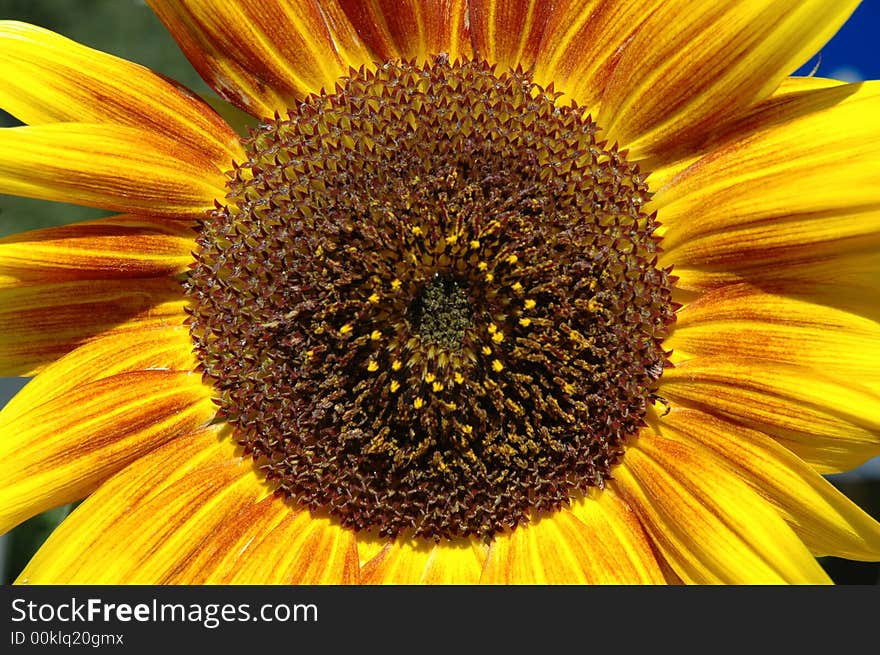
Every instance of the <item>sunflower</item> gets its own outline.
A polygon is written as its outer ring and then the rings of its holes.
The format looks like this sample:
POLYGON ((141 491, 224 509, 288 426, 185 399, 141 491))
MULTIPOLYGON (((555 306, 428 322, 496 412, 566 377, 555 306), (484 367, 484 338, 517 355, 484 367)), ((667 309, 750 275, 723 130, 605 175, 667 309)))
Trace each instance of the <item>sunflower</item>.
POLYGON ((697 3, 676 0, 508 1, 500 0, 148 0, 197 71, 223 100, 254 118, 242 136, 195 94, 150 70, 25 23, 0 25, 0 100, 25 125, 0 132, 0 192, 112 210, 115 216, 0 239, 1 374, 34 377, 0 413, 0 527, 6 531, 42 510, 83 499, 22 571, 19 583, 828 583, 816 556, 880 560, 880 525, 823 478, 880 454, 880 373, 877 283, 880 224, 880 85, 789 76, 828 40, 859 4, 854 0, 751 0, 697 3))

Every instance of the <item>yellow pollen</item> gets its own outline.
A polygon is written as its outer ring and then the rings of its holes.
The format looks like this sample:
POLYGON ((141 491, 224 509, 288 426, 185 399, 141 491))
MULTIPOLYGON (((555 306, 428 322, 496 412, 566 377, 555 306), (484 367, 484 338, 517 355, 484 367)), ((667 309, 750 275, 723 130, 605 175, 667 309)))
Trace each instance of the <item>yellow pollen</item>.
POLYGON ((485 279, 487 282, 491 282, 494 280, 494 276, 493 273, 487 273, 485 277, 485 279))
POLYGON ((402 363, 398 360, 394 360, 391 365, 392 370, 397 371, 402 367, 402 363))
POLYGON ((341 327, 340 332, 342 335, 347 334, 351 332, 353 328, 354 327, 350 324, 346 324, 341 327))
POLYGON ((500 360, 496 359, 494 359, 492 365, 495 372, 499 372, 503 370, 504 367, 500 360))
POLYGON ((391 287, 393 290, 397 290, 401 287, 402 283, 399 279, 395 278, 391 283, 391 287))
POLYGON ((419 409, 423 407, 424 403, 423 399, 420 397, 416 397, 413 403, 414 408, 419 409))
POLYGON ((575 390, 573 385, 570 383, 566 383, 563 385, 563 389, 565 393, 570 394, 574 393, 575 390))
POLYGON ((423 232, 420 226, 413 226, 411 229, 412 234, 415 236, 421 236, 423 232))
POLYGON ((478 240, 471 240, 469 246, 470 244, 470 248, 475 250, 479 248, 480 246, 480 241, 478 240))
POLYGON ((397 380, 393 380, 390 384, 390 389, 392 393, 396 392, 399 388, 400 384, 397 380))
POLYGON ((454 376, 454 378, 455 382, 459 384, 463 383, 464 379, 463 375, 460 373, 456 372, 454 376))
POLYGON ((528 310, 534 309, 536 305, 536 301, 533 299, 527 299, 524 303, 524 307, 527 311, 528 310))
POLYGON ((478 268, 480 271, 484 271, 488 268, 488 264, 486 262, 482 261, 478 263, 478 268))
POLYGON ((370 297, 369 295, 368 301, 373 304, 378 304, 380 300, 380 296, 376 293, 374 292, 370 297))
POLYGON ((432 386, 433 391, 436 392, 443 390, 444 386, 441 382, 437 381, 435 381, 432 386))
POLYGON ((379 367, 378 363, 374 360, 372 360, 368 362, 367 370, 371 372, 375 372, 379 367))
POLYGON ((490 355, 492 352, 491 348, 487 346, 483 346, 482 349, 482 353, 485 355, 490 355))
POLYGON ((462 431, 466 434, 471 434, 473 431, 473 427, 470 425, 468 425, 467 424, 462 427, 462 431))
POLYGON ((506 258, 507 263, 511 265, 516 264, 518 260, 518 258, 516 254, 512 254, 506 258))
POLYGON ((430 383, 434 381, 436 376, 432 373, 427 373, 424 378, 424 379, 426 383, 430 383))
POLYGON ((515 282, 511 287, 514 292, 517 293, 521 293, 523 289, 523 285, 519 282, 515 282))
POLYGON ((531 319, 529 318, 523 318, 519 319, 519 324, 524 327, 528 327, 531 323, 531 319))
POLYGON ((600 308, 601 310, 601 304, 594 299, 591 299, 588 303, 588 310, 591 312, 597 312, 600 308))
POLYGON ((494 323, 490 323, 487 328, 489 333, 491 334, 495 334, 496 333, 498 328, 497 327, 494 323))
POLYGON ((501 332, 497 332, 492 336, 492 340, 497 343, 501 343, 504 339, 504 334, 501 332))
POLYGON ((370 338, 375 341, 380 339, 382 335, 381 331, 377 330, 375 330, 371 333, 370 338))
POLYGON ((456 234, 451 234, 445 238, 445 241, 447 245, 452 245, 456 243, 458 239, 458 235, 456 234))

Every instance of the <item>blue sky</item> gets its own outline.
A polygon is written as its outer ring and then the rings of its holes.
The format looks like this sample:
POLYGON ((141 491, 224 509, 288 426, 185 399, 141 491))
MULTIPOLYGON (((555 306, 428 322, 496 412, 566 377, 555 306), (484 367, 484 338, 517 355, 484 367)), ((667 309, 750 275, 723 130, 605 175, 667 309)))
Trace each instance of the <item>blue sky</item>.
MULTIPOLYGON (((878 46, 878 34, 880 34, 880 0, 863 0, 850 19, 830 42, 821 50, 821 61, 816 75, 822 77, 843 77, 835 73, 842 70, 851 70, 858 71, 862 79, 880 79, 880 46, 878 46)), ((815 57, 797 73, 809 74, 817 62, 815 57)), ((830 3, 838 0, 825 0, 830 3)))

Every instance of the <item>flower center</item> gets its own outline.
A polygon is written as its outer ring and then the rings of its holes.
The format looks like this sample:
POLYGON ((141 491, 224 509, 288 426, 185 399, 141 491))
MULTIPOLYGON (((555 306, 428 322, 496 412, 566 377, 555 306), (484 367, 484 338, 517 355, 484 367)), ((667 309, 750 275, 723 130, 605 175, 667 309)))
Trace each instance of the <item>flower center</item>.
POLYGON ((409 308, 408 319, 411 331, 419 336, 423 342, 455 350, 460 347, 467 327, 471 325, 471 315, 466 283, 450 276, 435 273, 433 277, 415 296, 409 308))
POLYGON ((282 493, 313 509, 326 511, 351 528, 436 539, 477 535, 486 538, 526 521, 531 513, 558 509, 592 486, 602 486, 640 426, 666 359, 661 344, 674 315, 668 271, 656 268, 655 218, 643 210, 649 192, 637 167, 596 138, 597 126, 577 106, 562 106, 520 70, 498 74, 482 61, 452 63, 440 56, 432 65, 389 62, 341 81, 335 93, 309 97, 282 117, 262 124, 245 143, 249 160, 232 171, 227 201, 202 221, 195 263, 185 287, 191 301, 191 334, 206 374, 216 389, 221 416, 235 427, 240 442, 282 493))

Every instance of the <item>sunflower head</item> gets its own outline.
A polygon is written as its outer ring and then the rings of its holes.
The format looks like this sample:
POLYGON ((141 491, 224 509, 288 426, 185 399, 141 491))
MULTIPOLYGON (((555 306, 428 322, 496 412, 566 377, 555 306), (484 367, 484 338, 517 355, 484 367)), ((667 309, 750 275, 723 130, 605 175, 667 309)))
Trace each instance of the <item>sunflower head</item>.
POLYGON ((532 510, 555 511, 592 485, 602 487, 628 438, 638 431, 664 358, 661 342, 673 317, 669 275, 656 266, 655 219, 643 209, 649 194, 638 168, 596 138, 597 125, 575 104, 562 105, 521 70, 498 73, 486 63, 437 57, 431 64, 387 63, 373 71, 353 71, 332 94, 313 95, 281 118, 262 123, 246 142, 247 162, 232 172, 227 202, 201 224, 197 262, 186 284, 193 306, 191 326, 201 361, 220 395, 222 416, 237 426, 241 441, 285 494, 315 509, 326 508, 347 526, 393 536, 409 528, 418 537, 491 536, 524 521, 532 510))

